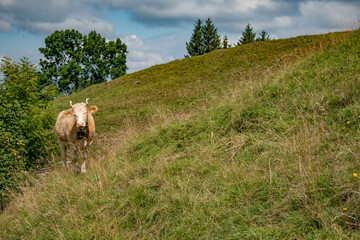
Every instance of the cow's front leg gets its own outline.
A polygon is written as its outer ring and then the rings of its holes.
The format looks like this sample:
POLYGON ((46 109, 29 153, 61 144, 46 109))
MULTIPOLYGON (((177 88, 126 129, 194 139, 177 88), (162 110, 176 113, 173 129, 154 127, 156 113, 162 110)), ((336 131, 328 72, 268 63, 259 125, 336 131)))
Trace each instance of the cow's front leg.
POLYGON ((72 168, 74 173, 77 173, 77 159, 78 161, 77 149, 75 145, 74 144, 70 144, 70 152, 72 163, 72 168))
POLYGON ((86 163, 87 155, 86 148, 82 150, 82 160, 81 169, 81 173, 85 173, 86 171, 86 163))
POLYGON ((87 152, 87 142, 84 138, 84 140, 80 142, 81 149, 80 147, 82 153, 82 157, 81 161, 82 159, 81 168, 81 173, 86 173, 86 168, 87 152))

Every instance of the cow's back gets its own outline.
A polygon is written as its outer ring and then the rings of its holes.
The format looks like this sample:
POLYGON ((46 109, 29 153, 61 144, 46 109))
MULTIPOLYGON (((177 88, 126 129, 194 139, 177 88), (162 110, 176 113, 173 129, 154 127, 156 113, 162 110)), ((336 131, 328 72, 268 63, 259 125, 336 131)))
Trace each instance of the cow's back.
POLYGON ((72 142, 76 141, 77 137, 77 133, 75 124, 76 122, 71 109, 60 112, 55 125, 55 131, 59 140, 68 142, 72 142))

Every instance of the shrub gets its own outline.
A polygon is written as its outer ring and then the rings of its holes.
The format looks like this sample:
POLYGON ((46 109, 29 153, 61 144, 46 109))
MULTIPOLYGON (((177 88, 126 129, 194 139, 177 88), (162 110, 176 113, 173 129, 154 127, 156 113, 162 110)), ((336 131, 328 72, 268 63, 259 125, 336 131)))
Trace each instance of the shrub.
POLYGON ((17 187, 24 177, 24 172, 32 168, 35 164, 37 165, 45 163, 47 154, 46 143, 48 132, 47 130, 52 126, 51 107, 50 103, 56 94, 54 87, 50 87, 42 88, 39 82, 38 72, 34 64, 31 64, 25 57, 19 62, 12 62, 10 58, 4 58, 0 68, 4 78, 0 82, 0 207, 3 209, 8 200, 9 192, 17 187))

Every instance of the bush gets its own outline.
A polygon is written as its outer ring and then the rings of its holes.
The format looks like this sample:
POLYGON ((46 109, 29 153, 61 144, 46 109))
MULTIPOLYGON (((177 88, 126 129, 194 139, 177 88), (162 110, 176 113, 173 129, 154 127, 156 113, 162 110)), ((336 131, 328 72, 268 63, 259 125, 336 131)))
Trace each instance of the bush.
POLYGON ((18 187, 18 185, 24 177, 24 172, 32 168, 33 166, 45 163, 47 154, 46 143, 48 132, 47 130, 51 128, 53 121, 51 114, 51 105, 50 103, 56 94, 54 87, 41 87, 38 76, 38 72, 34 64, 32 64, 25 58, 21 59, 20 63, 12 62, 10 58, 5 58, 2 62, 0 69, 3 74, 3 78, 0 82, 0 206, 2 210, 8 201, 9 192, 18 187))

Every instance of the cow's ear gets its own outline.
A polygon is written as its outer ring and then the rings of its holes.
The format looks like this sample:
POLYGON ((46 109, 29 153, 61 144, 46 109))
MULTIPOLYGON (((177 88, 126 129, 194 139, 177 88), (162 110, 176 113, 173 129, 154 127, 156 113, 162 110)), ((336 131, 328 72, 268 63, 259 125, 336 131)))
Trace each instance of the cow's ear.
POLYGON ((88 107, 87 110, 88 112, 92 114, 96 112, 98 109, 98 107, 96 106, 90 106, 92 107, 88 107))
POLYGON ((65 111, 64 114, 66 117, 71 117, 73 114, 73 109, 69 109, 65 111))

